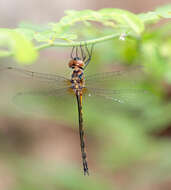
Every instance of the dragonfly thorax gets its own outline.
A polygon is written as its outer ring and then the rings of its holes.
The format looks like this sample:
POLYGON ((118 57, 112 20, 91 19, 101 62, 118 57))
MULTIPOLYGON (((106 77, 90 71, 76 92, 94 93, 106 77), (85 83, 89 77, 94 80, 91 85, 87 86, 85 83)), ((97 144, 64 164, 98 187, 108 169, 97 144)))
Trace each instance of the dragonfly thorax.
POLYGON ((73 69, 75 69, 77 67, 81 68, 82 70, 84 66, 84 62, 78 57, 75 57, 75 58, 69 61, 68 66, 73 69))
POLYGON ((83 75, 84 74, 83 69, 79 68, 80 67, 75 67, 73 70, 71 78, 72 88, 73 90, 77 91, 81 91, 84 87, 84 83, 85 83, 83 75))

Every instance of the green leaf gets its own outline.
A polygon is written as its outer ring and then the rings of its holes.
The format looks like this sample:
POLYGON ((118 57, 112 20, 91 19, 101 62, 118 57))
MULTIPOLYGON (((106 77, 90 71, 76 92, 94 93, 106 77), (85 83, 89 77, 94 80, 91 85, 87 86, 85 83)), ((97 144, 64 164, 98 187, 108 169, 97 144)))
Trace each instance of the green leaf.
POLYGON ((139 17, 132 13, 128 11, 120 9, 108 8, 104 8, 106 9, 101 9, 99 12, 107 19, 116 21, 117 23, 128 27, 138 34, 142 33, 144 29, 144 24, 139 17))
POLYGON ((7 57, 11 55, 12 53, 8 51, 4 50, 0 50, 0 57, 7 57))
POLYGON ((54 32, 53 32, 49 30, 49 31, 40 32, 36 33, 34 37, 35 37, 35 39, 39 42, 48 42, 53 39, 54 32))
POLYGON ((156 12, 149 12, 145 13, 142 13, 137 16, 145 23, 150 24, 155 23, 160 20, 160 18, 156 12))
POLYGON ((50 25, 52 29, 57 35, 61 34, 62 35, 69 31, 67 30, 72 28, 70 27, 78 22, 84 24, 91 21, 92 22, 99 22, 107 27, 118 28, 122 29, 122 32, 132 31, 137 34, 139 35, 143 32, 144 28, 144 24, 139 17, 134 14, 124 10, 118 9, 114 9, 110 8, 112 9, 102 9, 98 11, 89 10, 77 11, 73 10, 67 11, 66 12, 67 15, 62 18, 58 23, 51 23, 50 25))
POLYGON ((49 29, 49 27, 44 25, 37 25, 30 23, 21 22, 19 25, 20 30, 21 29, 24 29, 31 30, 35 32, 41 32, 45 31, 49 29))
POLYGON ((32 40, 34 38, 35 32, 34 31, 30 29, 18 28, 13 30, 15 30, 15 31, 25 36, 28 40, 32 40))
MULTIPOLYGON (((37 56, 37 52, 34 47, 32 43, 24 35, 19 32, 15 31, 17 30, 4 29, 0 29, 0 46, 4 47, 8 47, 10 50, 9 54, 13 55, 16 61, 17 61, 20 63, 30 63, 36 60, 37 56)), ((2 50, 1 51, 0 56, 2 57, 6 55, 6 57, 8 53, 2 50)))
POLYGON ((158 15, 164 18, 171 18, 171 4, 167 4, 169 5, 165 5, 161 7, 158 7, 155 11, 158 15))

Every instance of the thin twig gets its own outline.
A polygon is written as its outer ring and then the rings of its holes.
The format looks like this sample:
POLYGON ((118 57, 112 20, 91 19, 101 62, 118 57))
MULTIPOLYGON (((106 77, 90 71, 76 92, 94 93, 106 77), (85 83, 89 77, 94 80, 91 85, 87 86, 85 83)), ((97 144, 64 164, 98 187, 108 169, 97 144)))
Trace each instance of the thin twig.
MULTIPOLYGON (((56 42, 44 44, 40 45, 34 48, 37 50, 37 51, 48 48, 53 47, 76 47, 81 45, 79 44, 83 45, 85 44, 87 45, 94 44, 106 41, 111 39, 116 38, 120 36, 120 33, 114 33, 116 34, 109 35, 102 37, 91 40, 84 41, 74 42, 69 43, 61 42, 56 42)), ((11 51, 7 52, 6 52, 5 56, 1 55, 3 56, 0 55, 0 57, 7 57, 15 55, 12 53, 14 52, 9 52, 11 51)))

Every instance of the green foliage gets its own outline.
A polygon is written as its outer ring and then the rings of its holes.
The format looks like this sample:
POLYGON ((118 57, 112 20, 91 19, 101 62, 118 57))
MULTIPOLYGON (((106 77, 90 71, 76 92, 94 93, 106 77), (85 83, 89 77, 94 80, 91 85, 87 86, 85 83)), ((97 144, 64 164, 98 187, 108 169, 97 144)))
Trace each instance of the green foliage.
MULTIPOLYGON (((13 30, 5 29, 0 29, 0 43, 1 47, 8 47, 10 51, 1 48, 0 57, 7 57, 12 54, 16 60, 22 62, 32 62, 36 57, 36 51, 46 48, 56 46, 76 46, 80 45, 80 41, 74 41, 85 39, 87 44, 102 42, 108 39, 108 43, 98 44, 94 50, 92 60, 86 72, 85 77, 91 73, 100 72, 105 69, 110 71, 114 68, 134 66, 139 66, 145 71, 142 80, 137 84, 141 87, 144 88, 149 92, 135 97, 134 102, 126 104, 115 104, 111 101, 98 98, 83 97, 83 112, 85 129, 85 133, 90 142, 87 148, 88 158, 92 159, 89 155, 93 152, 93 168, 90 161, 90 177, 84 177, 80 168, 76 168, 70 164, 61 164, 61 160, 57 163, 60 167, 55 169, 54 164, 47 163, 49 168, 46 171, 44 163, 31 163, 26 159, 21 161, 21 156, 16 156, 16 161, 12 160, 12 164, 17 181, 16 189, 79 189, 101 189, 133 189, 140 189, 148 184, 158 184, 167 178, 171 173, 171 143, 169 138, 159 137, 162 132, 167 130, 171 122, 171 106, 169 94, 171 81, 171 24, 167 22, 171 12, 170 5, 161 7, 149 12, 140 14, 134 14, 124 10, 110 8, 96 11, 89 10, 77 11, 67 11, 65 16, 58 23, 51 23, 46 26, 40 26, 24 23, 20 24, 18 28, 13 30), (119 171, 119 176, 125 178, 132 178, 133 182, 129 181, 128 185, 120 187, 117 180, 117 171, 119 171), (165 24, 155 25, 158 21, 166 17, 165 24), (107 180, 103 179, 107 176, 107 180)), ((76 105, 72 106, 74 102, 72 97, 68 100, 51 97, 38 97, 26 96, 22 97, 14 98, 17 105, 21 107, 25 105, 24 110, 34 112, 30 115, 41 115, 52 118, 60 119, 70 126, 74 126, 72 130, 77 130, 76 126, 77 120, 76 105)), ((33 80, 35 89, 41 88, 42 83, 37 83, 33 80)), ((106 88, 105 84, 100 84, 100 88, 106 88)), ((12 155, 7 155, 10 159, 14 157, 13 152, 12 155)), ((134 75, 130 75, 130 79, 134 79, 134 75)), ((62 59, 57 61, 61 63, 62 59)))
POLYGON ((170 18, 170 12, 171 6, 167 4, 166 6, 160 7, 153 11, 136 15, 128 11, 120 9, 112 8, 107 8, 96 11, 92 10, 88 10, 76 11, 74 10, 66 11, 66 15, 60 21, 56 23, 50 23, 46 26, 39 26, 25 23, 21 23, 18 28, 12 30, 10 29, 1 29, 0 38, 0 43, 2 47, 8 47, 9 51, 2 49, 0 51, 0 57, 7 57, 13 55, 16 60, 21 63, 30 63, 36 60, 37 55, 36 50, 39 50, 53 46, 77 46, 81 43, 74 40, 86 39, 87 44, 95 43, 100 42, 114 38, 119 37, 123 33, 134 38, 141 38, 144 31, 146 30, 145 27, 146 24, 152 24, 157 22, 163 18, 170 18), (106 30, 110 31, 106 37, 106 30), (65 40, 67 43, 60 42, 65 40), (99 22, 101 26, 97 25, 99 22), (34 42, 34 48, 32 41, 34 42))
POLYGON ((171 4, 167 5, 165 5, 161 7, 156 8, 154 11, 151 11, 146 13, 142 13, 138 15, 141 20, 146 24, 146 23, 149 24, 158 22, 161 18, 171 18, 171 4))
POLYGON ((16 165, 14 169, 15 172, 17 177, 17 184, 16 190, 23 190, 27 189, 36 190, 41 188, 42 190, 51 189, 59 189, 61 186, 61 189, 69 189, 73 190, 77 189, 88 190, 86 189, 101 190, 109 190, 110 186, 104 181, 106 180, 102 180, 102 182, 97 183, 98 179, 98 178, 94 176, 90 178, 85 178, 84 176, 80 175, 79 176, 79 171, 75 169, 70 169, 70 167, 68 166, 63 165, 62 167, 54 167, 49 170, 45 169, 41 169, 41 164, 39 163, 33 163, 27 160, 17 160, 15 161, 16 165), (64 172, 63 167, 69 170, 67 171, 69 172, 64 172), (24 174, 23 171, 27 171, 24 174), (41 170, 40 174, 38 171, 40 171, 41 170))
POLYGON ((35 61, 37 57, 37 53, 31 41, 30 41, 28 36, 32 33, 25 30, 22 30, 22 31, 18 29, 14 30, 6 29, 0 29, 0 46, 6 47, 11 51, 7 52, 9 51, 0 50, 0 55, 1 57, 5 57, 12 54, 14 56, 15 60, 21 63, 29 63, 35 61))
POLYGON ((160 17, 167 18, 171 18, 171 4, 167 5, 166 5, 162 7, 158 7, 155 11, 160 17))
POLYGON ((143 13, 139 14, 138 16, 145 24, 149 24, 158 22, 160 20, 160 16, 155 12, 149 11, 151 12, 143 13))

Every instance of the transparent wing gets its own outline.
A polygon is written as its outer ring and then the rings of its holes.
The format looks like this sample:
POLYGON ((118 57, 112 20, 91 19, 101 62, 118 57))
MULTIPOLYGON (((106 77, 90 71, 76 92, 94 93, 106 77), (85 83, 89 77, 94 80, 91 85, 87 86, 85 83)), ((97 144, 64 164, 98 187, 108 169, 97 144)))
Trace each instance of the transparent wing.
POLYGON ((90 76, 85 77, 86 85, 87 86, 98 86, 100 83, 100 86, 107 84, 111 84, 115 85, 115 87, 119 84, 123 84, 123 82, 126 86, 129 82, 129 85, 133 85, 140 79, 142 75, 142 71, 135 69, 134 70, 130 70, 116 71, 102 73, 98 73, 90 76))
POLYGON ((89 97, 100 97, 111 100, 118 103, 131 103, 136 102, 137 98, 139 99, 140 96, 144 96, 147 92, 145 90, 141 89, 127 89, 113 90, 105 89, 91 88, 87 88, 86 91, 85 95, 89 97))
POLYGON ((53 84, 57 87, 63 87, 67 86, 66 87, 70 84, 70 80, 64 77, 54 74, 48 74, 44 73, 34 72, 28 70, 12 67, 7 67, 5 68, 1 68, 1 70, 12 70, 10 71, 18 72, 21 76, 26 77, 44 82, 51 83, 53 86, 53 84))
POLYGON ((35 115, 44 114, 47 116, 58 118, 62 118, 64 119, 68 118, 72 118, 73 114, 75 114, 76 113, 72 111, 76 103, 76 99, 74 95, 74 94, 70 93, 70 89, 66 88, 57 89, 53 88, 52 89, 42 90, 38 90, 25 92, 17 93, 17 94, 13 96, 12 101, 18 109, 20 111, 28 113, 34 113, 35 115))
POLYGON ((86 83, 92 82, 97 81, 95 82, 100 82, 105 80, 109 80, 113 78, 118 79, 122 77, 126 74, 127 74, 126 72, 122 71, 115 71, 111 72, 97 73, 93 75, 86 76, 86 83))
POLYGON ((57 107, 54 109, 59 109, 60 111, 60 105, 64 104, 64 108, 68 101, 69 102, 73 101, 73 97, 75 100, 74 94, 71 89, 67 88, 62 88, 58 89, 52 88, 53 89, 37 90, 25 92, 20 92, 13 96, 12 101, 13 103, 22 107, 31 107, 34 109, 40 107, 38 108, 45 106, 45 107, 48 106, 57 107))
POLYGON ((54 89, 40 90, 25 92, 20 92, 15 95, 15 98, 23 96, 46 96, 44 97, 49 96, 58 97, 70 94, 71 90, 68 88, 61 88, 59 89, 54 89))

